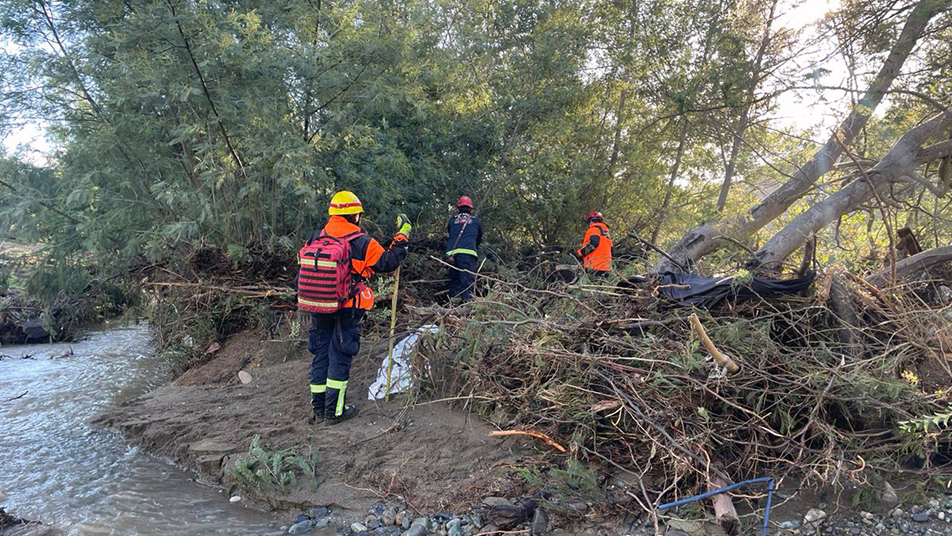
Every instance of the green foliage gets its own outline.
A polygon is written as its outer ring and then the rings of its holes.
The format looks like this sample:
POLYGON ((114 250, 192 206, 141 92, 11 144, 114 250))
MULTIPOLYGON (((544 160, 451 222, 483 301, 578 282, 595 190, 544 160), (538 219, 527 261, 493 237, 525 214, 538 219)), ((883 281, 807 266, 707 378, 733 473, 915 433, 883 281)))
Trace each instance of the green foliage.
MULTIPOLYGON (((60 151, 52 166, 33 166, 10 158, 1 163, 0 175, 13 189, 0 189, 0 228, 58 245, 54 262, 79 251, 105 268, 166 259, 186 245, 216 244, 234 261, 245 260, 252 245, 290 249, 325 220, 325 206, 332 192, 343 187, 357 191, 368 210, 368 228, 406 211, 423 234, 441 235, 450 202, 463 192, 473 196, 487 225, 487 241, 507 246, 577 244, 584 229, 583 214, 596 207, 604 212, 618 237, 631 228, 668 240, 714 214, 710 197, 729 148, 723 144, 742 113, 758 116, 770 106, 747 102, 750 83, 758 90, 757 40, 769 18, 766 0, 737 3, 655 0, 646 3, 500 0, 412 0, 396 6, 382 0, 258 2, 234 0, 55 3, 2 0, 0 24, 12 43, 0 55, 3 112, 10 117, 43 116, 60 151), (671 177, 681 127, 687 128, 679 172, 671 177), (713 110, 689 118, 692 109, 713 110), (46 45, 53 31, 61 41, 46 45)), ((737 173, 766 180, 774 172, 745 144, 738 155, 737 173)), ((787 153, 789 139, 756 125, 749 127, 773 149, 787 153)), ((778 31, 763 61, 782 57, 793 39, 778 31)), ((741 192, 732 211, 747 205, 751 195, 741 192)))
POLYGON ((952 406, 950 406, 948 412, 941 413, 937 413, 899 422, 899 427, 902 432, 909 434, 924 434, 940 432, 944 429, 947 429, 952 418, 952 406))
POLYGON ((229 469, 228 474, 233 480, 232 489, 237 488, 250 492, 256 492, 263 494, 273 491, 287 494, 300 478, 304 479, 311 491, 315 491, 323 480, 317 473, 318 454, 308 447, 308 454, 301 454, 298 447, 281 450, 274 450, 262 444, 259 435, 254 435, 247 455, 240 456, 229 469))
POLYGON ((0 265, 0 295, 5 294, 8 292, 10 284, 10 280, 13 274, 14 268, 12 264, 4 263, 0 265))
POLYGON ((539 488, 547 498, 543 500, 544 505, 554 511, 571 516, 579 516, 584 514, 568 505, 581 502, 598 507, 606 507, 612 504, 598 471, 586 464, 574 458, 568 460, 564 468, 556 467, 550 467, 543 471, 538 468, 521 468, 517 469, 518 474, 530 485, 539 488))
MULTIPOLYGON (((109 278, 139 264, 166 262, 198 247, 217 246, 237 266, 256 253, 290 251, 326 220, 326 204, 335 189, 354 189, 367 209, 364 227, 378 234, 388 232, 395 213, 406 212, 415 223, 415 237, 442 237, 451 202, 462 192, 472 196, 486 225, 486 252, 529 252, 544 246, 578 246, 588 210, 601 209, 618 240, 631 229, 665 247, 703 221, 741 215, 816 151, 810 140, 828 132, 795 129, 776 119, 779 88, 821 81, 830 66, 801 61, 825 43, 801 43, 799 32, 779 26, 783 5, 771 0, 653 0, 643 1, 409 0, 398 5, 382 0, 256 2, 252 0, 72 2, 0 0, 0 28, 6 39, 0 53, 0 137, 32 121, 42 121, 56 150, 42 165, 20 156, 0 158, 0 235, 47 245, 45 265, 97 266, 94 279, 109 278), (722 210, 716 199, 730 169, 734 180, 722 210)), ((821 234, 818 257, 868 269, 879 267, 888 238, 877 210, 866 206, 821 234)), ((852 72, 872 72, 902 17, 882 16, 879 4, 851 2, 828 19, 856 31, 838 34, 852 72), (867 60, 857 50, 877 53, 867 60)), ((865 129, 859 156, 874 160, 931 110, 922 100, 899 92, 865 129)), ((904 83, 940 102, 949 91, 949 24, 939 24, 920 48, 922 69, 904 75, 904 83)), ((896 206, 891 218, 919 233, 924 246, 946 244, 952 236, 946 207, 930 191, 912 185, 921 196, 914 206, 896 206)), ((786 224, 834 185, 853 179, 850 170, 835 165, 828 182, 804 198, 775 223, 786 224)), ((704 261, 709 272, 750 259, 743 247, 732 243, 704 261)), ((61 272, 55 286, 34 285, 49 296, 81 288, 81 277, 67 282, 61 272)), ((644 267, 639 264, 618 263, 626 274, 644 267)), ((763 243, 766 232, 745 245, 763 243)))

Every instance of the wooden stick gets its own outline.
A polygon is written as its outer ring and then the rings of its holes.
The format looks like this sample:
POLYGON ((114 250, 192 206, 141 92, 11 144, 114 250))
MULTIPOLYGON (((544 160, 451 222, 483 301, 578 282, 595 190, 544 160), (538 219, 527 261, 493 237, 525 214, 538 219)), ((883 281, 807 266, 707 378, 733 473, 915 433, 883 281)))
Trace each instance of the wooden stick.
POLYGON ((696 314, 692 313, 689 318, 692 325, 705 347, 719 365, 725 367, 729 373, 734 373, 739 371, 739 367, 732 359, 728 357, 719 350, 710 339, 696 314))
POLYGON ((548 436, 539 432, 530 431, 509 430, 511 431, 494 431, 489 433, 489 437, 496 437, 518 435, 524 435, 533 437, 541 440, 548 444, 560 452, 568 452, 565 448, 548 436))
POLYGON ((294 295, 296 293, 293 289, 283 288, 269 288, 258 290, 250 290, 246 288, 234 287, 226 287, 196 283, 168 282, 148 282, 147 285, 155 287, 170 287, 197 288, 239 294, 254 298, 262 298, 284 296, 294 295))
POLYGON ((399 265, 394 273, 394 288, 392 300, 391 317, 388 356, 386 379, 385 402, 389 402, 389 397, 390 393, 393 363, 394 339, 395 335, 396 313, 398 298, 400 271, 399 265))
MULTIPOLYGON (((716 517, 723 530, 729 535, 733 535, 737 533, 740 527, 740 521, 729 494, 727 493, 721 493, 712 497, 713 506, 716 517)), ((709 481, 708 485, 710 491, 728 486, 727 482, 717 476, 713 476, 709 481)))

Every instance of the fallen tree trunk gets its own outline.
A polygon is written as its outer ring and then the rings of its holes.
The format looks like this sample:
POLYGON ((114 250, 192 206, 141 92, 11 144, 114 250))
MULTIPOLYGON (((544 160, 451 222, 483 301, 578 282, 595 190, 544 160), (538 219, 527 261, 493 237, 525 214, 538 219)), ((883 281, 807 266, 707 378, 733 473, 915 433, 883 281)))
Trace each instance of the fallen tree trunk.
MULTIPOLYGON (((790 206, 809 192, 818 179, 829 171, 842 153, 841 143, 849 145, 866 124, 869 118, 883 98, 932 18, 949 7, 951 0, 920 0, 912 10, 899 36, 879 72, 847 118, 836 128, 826 142, 805 165, 800 168, 791 178, 743 215, 701 225, 682 237, 669 253, 682 264, 687 265, 720 248, 718 237, 727 236, 740 240, 750 236, 784 213, 790 206)), ((680 271, 678 264, 662 258, 653 268, 653 273, 676 272, 680 271)))
MULTIPOLYGON (((898 182, 905 176, 915 173, 922 144, 931 137, 952 125, 952 109, 937 116, 907 132, 875 167, 868 172, 868 176, 857 179, 809 208, 773 236, 754 256, 758 265, 774 269, 791 253, 802 246, 808 238, 843 215, 856 209, 871 198, 875 191, 884 190, 889 184, 898 182)), ((926 150, 931 154, 935 152, 931 147, 926 150)))
MULTIPOLYGON (((935 265, 952 261, 952 246, 944 246, 927 250, 902 260, 897 263, 896 268, 896 274, 897 278, 902 278, 917 273, 935 265)), ((877 287, 882 287, 886 285, 890 282, 890 270, 887 269, 866 278, 866 281, 877 287)))

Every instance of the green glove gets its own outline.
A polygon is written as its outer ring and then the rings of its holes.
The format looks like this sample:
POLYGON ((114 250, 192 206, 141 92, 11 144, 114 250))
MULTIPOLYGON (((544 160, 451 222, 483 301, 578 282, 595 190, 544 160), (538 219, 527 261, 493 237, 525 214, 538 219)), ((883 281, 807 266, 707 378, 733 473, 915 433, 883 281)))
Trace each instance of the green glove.
POLYGON ((396 222, 399 235, 400 234, 404 234, 409 239, 412 228, 410 221, 407 215, 402 213, 397 216, 396 222))

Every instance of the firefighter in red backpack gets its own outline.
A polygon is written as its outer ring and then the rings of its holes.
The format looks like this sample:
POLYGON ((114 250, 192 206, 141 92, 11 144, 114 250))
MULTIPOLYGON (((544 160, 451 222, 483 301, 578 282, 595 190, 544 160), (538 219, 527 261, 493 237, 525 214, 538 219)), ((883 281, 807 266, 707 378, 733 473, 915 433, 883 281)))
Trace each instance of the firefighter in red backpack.
POLYGON ((299 253, 300 269, 297 284, 299 309, 312 313, 312 325, 307 347, 314 356, 311 367, 310 389, 314 415, 311 422, 326 421, 332 425, 356 416, 357 407, 344 404, 352 360, 359 350, 361 321, 374 304, 374 294, 366 281, 374 274, 394 271, 406 256, 409 237, 412 228, 407 217, 402 214, 397 217, 397 232, 389 248, 385 249, 359 227, 363 207, 357 196, 349 191, 340 191, 332 197, 328 211, 330 218, 323 230, 313 235, 299 253))
POLYGON ((597 211, 593 211, 587 216, 586 221, 589 226, 584 239, 582 247, 577 251, 578 256, 582 259, 584 267, 597 275, 606 275, 611 271, 612 251, 613 245, 608 226, 604 223, 602 214, 597 211))

